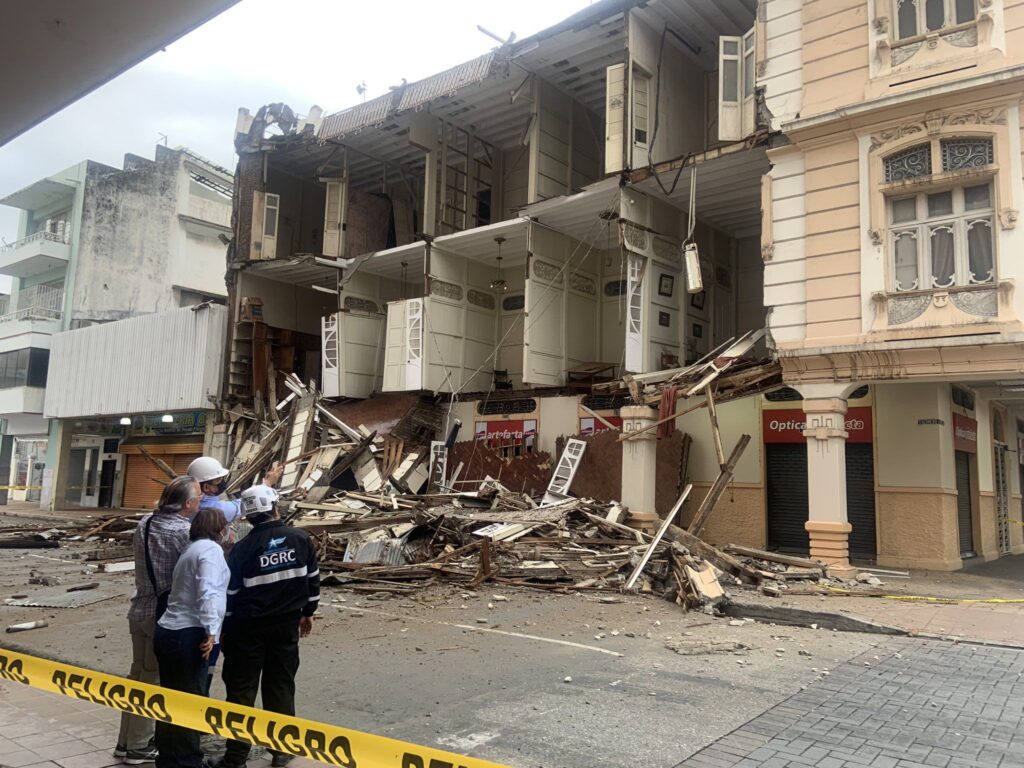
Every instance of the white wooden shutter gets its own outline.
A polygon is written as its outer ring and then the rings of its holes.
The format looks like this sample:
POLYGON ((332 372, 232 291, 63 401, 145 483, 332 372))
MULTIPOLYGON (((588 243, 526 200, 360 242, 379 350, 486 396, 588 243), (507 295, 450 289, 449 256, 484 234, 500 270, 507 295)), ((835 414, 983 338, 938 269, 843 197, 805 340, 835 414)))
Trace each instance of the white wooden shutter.
POLYGON ((755 27, 748 31, 743 37, 742 95, 741 119, 742 137, 746 137, 755 131, 755 109, 756 64, 755 27))
POLYGON ((322 341, 321 360, 323 395, 330 398, 341 396, 341 391, 339 377, 339 356, 338 317, 336 313, 322 317, 321 322, 322 341))
POLYGON ((525 310, 523 382, 536 385, 561 386, 564 382, 565 354, 564 341, 565 337, 563 324, 565 292, 563 282, 563 275, 559 274, 554 280, 546 280, 539 276, 535 268, 531 265, 531 273, 525 283, 525 310))
POLYGON ((325 256, 336 257, 341 257, 342 233, 342 220, 344 185, 343 181, 326 181, 325 221, 324 221, 323 252, 325 256))
POLYGON ((632 115, 631 113, 633 150, 631 168, 646 167, 649 163, 649 144, 652 125, 650 118, 651 79, 649 75, 644 72, 634 68, 631 87, 632 115))
POLYGON ((278 234, 280 199, 278 194, 266 193, 264 213, 262 247, 261 259, 275 259, 277 255, 277 240, 278 234))
POLYGON ((616 64, 606 68, 606 120, 605 173, 615 173, 624 169, 625 105, 626 64, 616 64))
POLYGON ((741 104, 743 83, 741 53, 744 40, 738 36, 720 36, 719 41, 719 94, 718 137, 720 141, 737 140, 743 138, 742 129, 741 104))
POLYGON ((253 196, 252 215, 250 233, 250 252, 249 256, 250 260, 258 260, 263 258, 263 239, 264 219, 266 211, 265 206, 265 194, 260 191, 254 191, 253 196))
POLYGON ((423 316, 425 299, 419 298, 388 303, 385 343, 385 353, 383 391, 414 391, 423 389, 423 316))

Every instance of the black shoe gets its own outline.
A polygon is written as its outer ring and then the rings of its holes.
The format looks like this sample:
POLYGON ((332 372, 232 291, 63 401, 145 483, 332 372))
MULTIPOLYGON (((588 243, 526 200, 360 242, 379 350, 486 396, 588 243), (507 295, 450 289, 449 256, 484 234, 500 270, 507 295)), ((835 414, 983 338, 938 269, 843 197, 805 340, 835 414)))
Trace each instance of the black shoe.
POLYGON ((295 755, 284 753, 275 753, 272 759, 271 766, 274 768, 283 768, 289 764, 294 759, 295 755))
POLYGON ((127 747, 120 743, 115 746, 112 753, 114 758, 124 758, 127 753, 127 747))
POLYGON ((158 754, 158 750, 152 742, 144 749, 136 750, 128 749, 123 758, 123 762, 128 765, 140 765, 146 763, 154 762, 158 754))

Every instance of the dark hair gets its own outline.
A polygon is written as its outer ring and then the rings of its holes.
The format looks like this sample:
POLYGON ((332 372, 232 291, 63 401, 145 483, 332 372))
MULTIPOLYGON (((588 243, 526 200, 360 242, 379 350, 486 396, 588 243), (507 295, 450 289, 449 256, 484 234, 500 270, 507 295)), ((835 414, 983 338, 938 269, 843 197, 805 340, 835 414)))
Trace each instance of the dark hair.
POLYGON ((158 503, 157 512, 162 513, 179 514, 187 503, 198 495, 198 487, 196 481, 188 475, 183 475, 175 478, 165 487, 158 503))
POLYGON ((190 529, 190 541, 196 541, 202 539, 210 539, 215 540, 228 524, 222 511, 215 507, 207 507, 199 510, 192 518, 190 529))

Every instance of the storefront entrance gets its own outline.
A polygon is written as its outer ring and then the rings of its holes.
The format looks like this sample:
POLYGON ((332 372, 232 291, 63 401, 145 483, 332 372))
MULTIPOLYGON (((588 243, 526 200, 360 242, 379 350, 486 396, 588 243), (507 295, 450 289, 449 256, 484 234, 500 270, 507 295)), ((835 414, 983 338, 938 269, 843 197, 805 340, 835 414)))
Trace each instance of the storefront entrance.
MULTIPOLYGON (((807 445, 803 434, 804 412, 797 409, 766 409, 763 413, 763 431, 765 442, 766 489, 768 546, 772 549, 804 554, 809 551, 809 537, 804 527, 809 515, 807 481, 807 445)), ((846 446, 847 514, 852 529, 849 539, 850 556, 854 559, 873 560, 877 553, 871 409, 867 407, 853 407, 847 412, 846 427, 849 436, 846 446)))

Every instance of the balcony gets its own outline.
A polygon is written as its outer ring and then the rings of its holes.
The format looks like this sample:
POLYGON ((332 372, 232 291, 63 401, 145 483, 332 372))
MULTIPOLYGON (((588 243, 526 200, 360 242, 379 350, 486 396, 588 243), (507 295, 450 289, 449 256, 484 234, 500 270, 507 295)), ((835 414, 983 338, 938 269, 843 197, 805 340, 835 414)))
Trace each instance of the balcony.
POLYGON ((18 291, 12 308, 12 296, 6 296, 0 297, 0 324, 9 322, 29 320, 42 321, 60 321, 62 316, 64 297, 64 291, 60 288, 44 285, 38 285, 18 291))
POLYGON ((11 244, 0 247, 0 274, 23 278, 30 277, 67 265, 70 255, 70 246, 65 236, 43 231, 28 236, 11 244))

